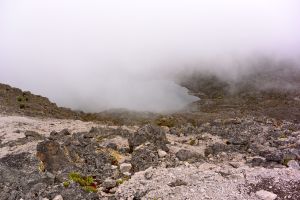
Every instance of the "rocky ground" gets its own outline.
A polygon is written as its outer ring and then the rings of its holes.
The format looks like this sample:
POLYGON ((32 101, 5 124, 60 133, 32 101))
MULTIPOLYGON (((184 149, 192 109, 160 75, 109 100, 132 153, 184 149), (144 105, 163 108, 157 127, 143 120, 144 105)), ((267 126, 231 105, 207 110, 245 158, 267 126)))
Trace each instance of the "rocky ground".
POLYGON ((23 111, 36 105, 29 99, 19 101, 18 95, 7 98, 7 91, 2 93, 0 124, 0 199, 19 200, 42 200, 139 199, 221 199, 263 199, 267 200, 278 199, 300 200, 300 120, 299 115, 300 103, 299 92, 286 92, 262 91, 251 93, 226 94, 219 92, 213 96, 203 93, 198 89, 189 88, 194 94, 200 96, 201 100, 192 104, 185 110, 177 113, 160 115, 148 113, 139 114, 124 112, 120 115, 116 113, 88 114, 61 109, 55 106, 50 108, 58 111, 52 116, 43 109, 44 115, 31 110, 30 117, 23 111), (56 119, 56 114, 62 112, 70 113, 63 119, 56 119), (19 107, 22 101, 28 101, 28 108, 19 107))

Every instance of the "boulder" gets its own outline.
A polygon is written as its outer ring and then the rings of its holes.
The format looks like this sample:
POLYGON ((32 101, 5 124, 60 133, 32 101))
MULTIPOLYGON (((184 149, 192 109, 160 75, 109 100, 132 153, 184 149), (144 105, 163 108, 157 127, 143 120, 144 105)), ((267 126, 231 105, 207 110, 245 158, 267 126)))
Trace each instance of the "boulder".
POLYGON ((51 172, 55 172, 59 170, 63 170, 64 168, 70 164, 67 159, 65 155, 58 142, 49 140, 51 141, 45 141, 38 143, 37 148, 37 156, 40 161, 42 161, 45 170, 51 172))
POLYGON ((133 134, 128 138, 128 141, 131 152, 132 151, 138 146, 144 143, 148 142, 153 143, 156 147, 165 151, 168 151, 168 149, 166 145, 168 143, 167 139, 166 134, 160 127, 153 125, 152 125, 149 124, 144 126, 139 129, 133 134))

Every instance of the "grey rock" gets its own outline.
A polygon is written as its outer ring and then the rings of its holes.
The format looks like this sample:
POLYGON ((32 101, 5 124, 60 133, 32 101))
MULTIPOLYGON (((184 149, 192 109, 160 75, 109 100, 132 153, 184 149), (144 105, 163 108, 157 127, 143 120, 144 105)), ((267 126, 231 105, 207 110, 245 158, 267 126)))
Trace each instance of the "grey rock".
POLYGON ((158 156, 157 149, 153 144, 150 143, 146 145, 141 145, 140 147, 136 148, 132 154, 132 156, 131 163, 133 168, 133 172, 143 171, 152 166, 154 167, 158 165, 159 164, 158 160, 158 156))
POLYGON ((149 142, 153 143, 156 147, 163 150, 168 151, 168 147, 165 145, 168 143, 166 135, 164 131, 160 127, 152 125, 148 124, 150 125, 146 125, 139 129, 133 134, 128 138, 129 146, 131 151, 132 151, 138 146, 144 143, 149 142))
POLYGON ((295 160, 290 160, 287 164, 288 167, 293 169, 300 170, 300 166, 298 162, 295 160))
POLYGON ((202 155, 196 152, 193 152, 189 150, 183 149, 179 150, 176 154, 176 157, 181 161, 197 161, 201 159, 203 159, 202 155))
POLYGON ((109 143, 105 146, 108 148, 115 150, 119 149, 118 148, 117 144, 113 143, 109 143))
POLYGON ((105 179, 106 180, 102 183, 102 187, 106 190, 108 190, 117 186, 117 184, 116 180, 110 179, 112 178, 109 178, 105 179))
POLYGON ((132 165, 129 163, 123 163, 120 165, 120 169, 121 173, 130 172, 131 168, 132 170, 132 165))
POLYGON ((153 171, 151 170, 147 170, 144 175, 145 179, 150 180, 151 180, 153 175, 153 171))

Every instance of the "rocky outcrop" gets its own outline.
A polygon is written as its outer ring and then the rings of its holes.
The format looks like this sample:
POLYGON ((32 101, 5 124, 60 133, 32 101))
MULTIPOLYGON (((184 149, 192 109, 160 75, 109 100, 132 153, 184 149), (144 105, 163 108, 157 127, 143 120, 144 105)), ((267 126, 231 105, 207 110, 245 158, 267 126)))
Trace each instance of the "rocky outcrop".
POLYGON ((155 145, 156 147, 166 151, 168 151, 168 149, 166 145, 168 142, 166 137, 166 133, 160 127, 153 125, 149 125, 151 124, 147 125, 146 125, 137 130, 137 132, 136 132, 130 136, 128 140, 130 149, 132 152, 134 149, 134 148, 144 143, 149 142, 155 145))

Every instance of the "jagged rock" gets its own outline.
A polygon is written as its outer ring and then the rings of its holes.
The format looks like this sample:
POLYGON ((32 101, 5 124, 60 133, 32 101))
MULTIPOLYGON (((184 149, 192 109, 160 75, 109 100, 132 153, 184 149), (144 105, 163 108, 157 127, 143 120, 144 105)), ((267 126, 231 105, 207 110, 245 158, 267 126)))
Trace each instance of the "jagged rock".
POLYGON ((263 190, 258 191, 256 193, 257 197, 261 199, 262 200, 275 200, 277 197, 277 195, 271 192, 263 190))
POLYGON ((131 172, 129 171, 132 169, 132 165, 129 163, 123 163, 120 165, 120 169, 121 173, 131 172))
POLYGON ((157 149, 153 144, 149 143, 148 144, 139 146, 133 151, 132 156, 131 162, 133 169, 134 172, 142 171, 145 170, 150 167, 153 166, 153 167, 158 165, 158 156, 157 149))
POLYGON ((193 162, 199 160, 203 158, 202 155, 196 152, 193 152, 189 150, 183 149, 179 150, 176 154, 176 157, 181 161, 189 161, 193 162))
POLYGON ((71 135, 71 134, 68 129, 63 129, 63 130, 59 132, 53 131, 50 133, 50 135, 49 139, 58 140, 60 139, 61 140, 67 136, 71 135))
POLYGON ((61 148, 59 143, 55 141, 42 141, 44 142, 40 142, 37 146, 37 156, 39 159, 39 160, 43 162, 44 168, 46 170, 50 172, 56 172, 56 171, 64 169, 66 166, 70 165, 62 149, 61 148))
POLYGON ((133 134, 128 138, 128 141, 131 152, 132 150, 133 152, 134 148, 144 143, 149 142, 153 143, 156 147, 166 151, 168 151, 168 147, 165 145, 168 143, 167 138, 165 133, 160 127, 152 125, 148 124, 150 125, 146 125, 139 129, 133 134))

